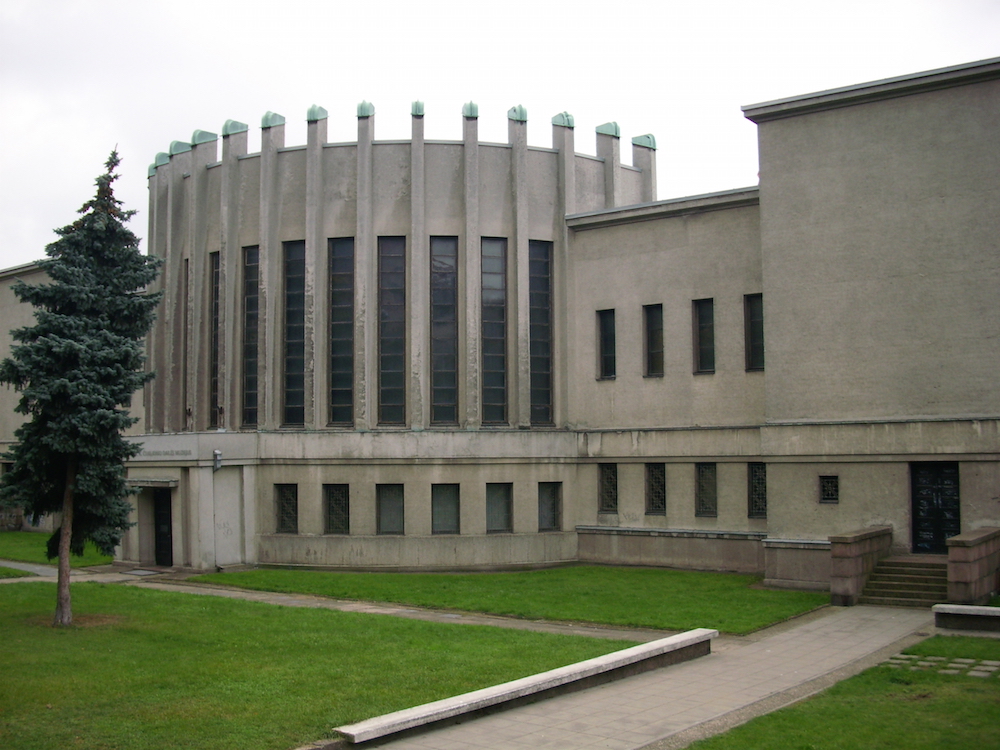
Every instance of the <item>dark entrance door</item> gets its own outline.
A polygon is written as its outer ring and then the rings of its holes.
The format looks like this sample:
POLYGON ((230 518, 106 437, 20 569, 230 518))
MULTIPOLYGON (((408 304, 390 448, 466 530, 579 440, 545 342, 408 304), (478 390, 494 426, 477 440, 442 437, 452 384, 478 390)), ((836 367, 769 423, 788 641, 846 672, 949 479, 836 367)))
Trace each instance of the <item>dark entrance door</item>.
POLYGON ((155 488, 153 492, 154 510, 154 525, 155 535, 154 544, 156 565, 169 567, 173 566, 172 549, 171 491, 167 488, 155 488))
POLYGON ((920 554, 947 554, 946 538, 960 534, 959 485, 959 473, 958 464, 954 462, 911 463, 912 512, 913 524, 913 552, 920 554))

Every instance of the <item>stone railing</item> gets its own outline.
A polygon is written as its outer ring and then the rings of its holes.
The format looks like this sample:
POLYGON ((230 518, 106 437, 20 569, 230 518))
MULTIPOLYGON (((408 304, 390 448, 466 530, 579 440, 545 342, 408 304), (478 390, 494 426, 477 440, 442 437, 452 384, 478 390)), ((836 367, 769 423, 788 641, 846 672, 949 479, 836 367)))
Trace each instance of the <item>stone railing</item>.
POLYGON ((892 526, 879 526, 828 537, 831 544, 831 572, 830 576, 831 604, 838 606, 852 606, 856 604, 869 577, 879 560, 889 555, 892 542, 892 526))
POLYGON ((983 604, 988 602, 992 594, 1000 590, 1000 527, 986 527, 951 537, 946 541, 948 549, 948 602, 958 604, 983 604))

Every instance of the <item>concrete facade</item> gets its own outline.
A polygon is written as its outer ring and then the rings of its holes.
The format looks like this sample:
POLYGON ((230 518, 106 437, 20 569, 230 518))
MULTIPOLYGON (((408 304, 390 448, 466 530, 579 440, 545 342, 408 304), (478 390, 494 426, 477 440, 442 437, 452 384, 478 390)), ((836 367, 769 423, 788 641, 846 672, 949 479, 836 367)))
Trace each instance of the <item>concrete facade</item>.
POLYGON ((897 553, 1000 521, 1000 59, 743 108, 760 132, 760 187, 657 201, 653 137, 633 138, 632 165, 623 164, 617 124, 598 127, 596 157, 576 153, 573 120, 565 113, 552 118, 552 148, 527 147, 527 113, 514 107, 505 144, 479 142, 475 104, 464 106, 462 142, 425 141, 422 104, 415 102, 410 141, 376 141, 374 107, 359 104, 356 143, 326 143, 326 111, 310 109, 306 146, 285 147, 283 117, 264 115, 261 153, 247 154, 247 126, 229 121, 220 137, 199 131, 150 166, 149 250, 166 260, 159 284, 166 294, 147 350, 157 377, 143 395, 143 454, 130 464, 129 478, 142 488, 122 558, 157 563, 203 568, 260 563, 382 569, 489 568, 587 561, 745 571, 786 586, 829 587, 831 535, 890 525, 897 553), (349 292, 337 287, 331 266, 336 242, 351 244, 349 292), (441 485, 458 485, 457 524, 440 520, 455 509, 434 499, 441 485), (381 247, 403 248, 399 279, 381 247), (348 515, 330 527, 331 504, 348 515), (485 248, 504 247, 501 268, 485 248), (405 316, 391 328, 394 299, 405 316), (453 246, 453 265, 434 254, 453 246))

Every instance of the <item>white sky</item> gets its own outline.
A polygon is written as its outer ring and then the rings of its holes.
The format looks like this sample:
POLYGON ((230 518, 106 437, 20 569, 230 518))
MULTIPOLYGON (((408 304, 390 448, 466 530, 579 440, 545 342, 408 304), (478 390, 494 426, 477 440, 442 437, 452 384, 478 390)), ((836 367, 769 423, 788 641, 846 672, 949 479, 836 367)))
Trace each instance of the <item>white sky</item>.
POLYGON ((529 145, 551 146, 551 116, 565 110, 575 115, 577 152, 595 153, 595 126, 614 119, 621 127, 623 160, 631 159, 630 138, 650 132, 657 138, 658 198, 663 199, 752 185, 757 183, 756 128, 742 116, 739 106, 1000 56, 1000 0, 735 0, 632 3, 513 0, 490 4, 466 0, 272 0, 1 0, 0 5, 0 269, 42 258, 55 229, 73 221, 116 144, 123 158, 116 195, 138 213, 130 227, 142 238, 147 232, 147 166, 174 140, 188 141, 195 128, 219 133, 228 117, 251 124, 250 151, 258 151, 260 118, 268 109, 286 116, 286 146, 305 143, 305 112, 314 102, 329 110, 329 141, 356 141, 356 104, 364 99, 374 103, 376 140, 410 138, 410 102, 424 100, 426 138, 460 140, 462 103, 478 103, 480 140, 506 142, 506 111, 516 103, 527 107, 529 145))

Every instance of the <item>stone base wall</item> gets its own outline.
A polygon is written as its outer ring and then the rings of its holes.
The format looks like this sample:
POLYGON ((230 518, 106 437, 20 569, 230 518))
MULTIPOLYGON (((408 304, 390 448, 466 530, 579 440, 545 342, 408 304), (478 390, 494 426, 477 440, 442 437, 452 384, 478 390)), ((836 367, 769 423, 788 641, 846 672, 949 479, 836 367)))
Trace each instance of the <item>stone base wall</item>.
POLYGON ((869 577, 879 560, 889 555, 892 547, 893 530, 891 526, 880 526, 831 537, 830 579, 831 603, 836 606, 852 606, 856 604, 869 577))
POLYGON ((746 573, 760 575, 764 569, 764 555, 761 543, 766 534, 754 532, 719 532, 613 527, 577 526, 579 562, 666 567, 746 573))
POLYGON ((763 543, 765 563, 765 585, 784 588, 823 590, 829 590, 830 584, 831 559, 830 552, 831 544, 827 541, 764 539, 763 543))
POLYGON ((1000 590, 1000 528, 989 527, 979 529, 952 537, 947 540, 948 552, 948 603, 965 604, 986 604, 993 594, 1000 590))

